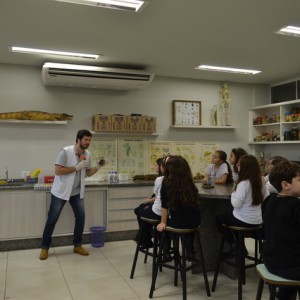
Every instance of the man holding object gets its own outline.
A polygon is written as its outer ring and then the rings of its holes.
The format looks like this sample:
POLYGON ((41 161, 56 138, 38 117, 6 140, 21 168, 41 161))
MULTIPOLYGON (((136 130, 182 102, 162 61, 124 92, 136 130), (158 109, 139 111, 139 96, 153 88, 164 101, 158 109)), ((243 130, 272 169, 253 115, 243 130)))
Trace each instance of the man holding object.
MULTIPOLYGON (((51 203, 48 214, 48 218, 44 229, 41 247, 40 260, 44 260, 48 258, 48 252, 51 242, 53 233, 56 223, 65 204, 69 202, 74 213, 75 218, 74 237, 73 241, 74 247, 74 253, 86 256, 90 254, 82 247, 82 236, 84 228, 85 219, 84 200, 84 183, 85 177, 94 175, 100 168, 99 162, 95 167, 91 167, 91 161, 89 151, 87 150, 91 142, 92 134, 87 130, 78 130, 76 138, 76 143, 77 144, 65 147, 60 151, 55 163, 55 176, 51 191, 51 203)), ((103 162, 101 160, 101 166, 103 166, 103 162)))

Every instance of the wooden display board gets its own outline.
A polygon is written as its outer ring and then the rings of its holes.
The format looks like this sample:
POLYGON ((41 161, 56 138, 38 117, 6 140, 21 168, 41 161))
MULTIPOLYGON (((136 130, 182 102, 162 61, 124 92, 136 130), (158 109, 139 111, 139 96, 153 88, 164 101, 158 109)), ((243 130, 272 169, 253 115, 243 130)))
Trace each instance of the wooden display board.
POLYGON ((197 126, 201 125, 201 101, 179 100, 173 100, 172 103, 172 109, 173 125, 184 125, 197 126))

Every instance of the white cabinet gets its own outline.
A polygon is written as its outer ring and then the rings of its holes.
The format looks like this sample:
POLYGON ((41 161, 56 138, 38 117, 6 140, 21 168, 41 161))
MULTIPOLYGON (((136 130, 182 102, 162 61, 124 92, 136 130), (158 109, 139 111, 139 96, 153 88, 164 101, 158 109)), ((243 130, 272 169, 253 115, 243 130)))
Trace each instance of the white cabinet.
POLYGON ((16 239, 25 238, 40 237, 44 228, 46 211, 46 193, 33 191, 20 190, 18 191, 0 191, 0 198, 1 216, 0 221, 0 240, 16 239))
POLYGON ((109 188, 108 203, 108 231, 117 231, 134 230, 138 229, 138 224, 136 216, 134 213, 134 209, 138 206, 145 201, 146 198, 151 196, 153 192, 153 186, 146 186, 141 187, 129 187, 109 188))
MULTIPOLYGON (((90 227, 95 226, 107 226, 107 189, 91 188, 86 188, 85 191, 84 201, 85 211, 85 223, 84 232, 89 233, 90 227)), ((55 228, 53 235, 73 234, 75 221, 73 211, 69 203, 66 203, 62 211, 55 228)), ((47 213, 50 206, 51 200, 51 194, 49 191, 47 194, 47 213)), ((45 218, 44 222, 47 220, 45 218)))
POLYGON ((295 143, 300 143, 300 100, 290 101, 255 107, 249 110, 249 144, 272 144, 295 143))

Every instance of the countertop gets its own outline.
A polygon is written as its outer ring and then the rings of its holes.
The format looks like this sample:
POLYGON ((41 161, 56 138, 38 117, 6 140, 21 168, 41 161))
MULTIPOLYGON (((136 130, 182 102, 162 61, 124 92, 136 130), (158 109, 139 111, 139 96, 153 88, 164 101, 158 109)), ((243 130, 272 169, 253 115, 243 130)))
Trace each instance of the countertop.
MULTIPOLYGON (((223 185, 217 184, 214 188, 208 189, 203 189, 201 182, 196 182, 196 185, 199 191, 199 195, 205 198, 217 198, 230 199, 231 194, 233 189, 233 184, 223 185)), ((116 183, 108 183, 107 181, 99 182, 89 181, 91 182, 86 182, 86 189, 93 188, 107 188, 130 187, 134 187, 153 186, 155 182, 151 181, 135 181, 129 180, 127 181, 120 181, 116 183)), ((0 191, 9 191, 30 190, 34 190, 35 184, 26 184, 19 186, 12 186, 0 185, 0 191)), ((40 191, 42 190, 37 190, 40 191)))

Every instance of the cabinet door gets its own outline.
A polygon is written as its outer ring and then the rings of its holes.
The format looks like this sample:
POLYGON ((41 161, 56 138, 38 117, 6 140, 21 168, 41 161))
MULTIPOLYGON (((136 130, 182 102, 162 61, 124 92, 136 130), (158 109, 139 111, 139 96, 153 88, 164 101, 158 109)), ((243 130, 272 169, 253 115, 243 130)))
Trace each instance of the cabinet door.
POLYGON ((46 209, 46 192, 27 191, 21 190, 23 191, 0 191, 0 198, 1 216, 0 221, 0 240, 22 238, 41 237, 45 223, 46 209))
POLYGON ((85 193, 85 215, 86 213, 85 221, 85 225, 84 232, 88 232, 90 231, 90 227, 97 226, 106 226, 107 228, 107 190, 101 190, 97 189, 99 190, 86 190, 85 193))
POLYGON ((134 213, 134 209, 139 205, 144 202, 147 197, 151 196, 153 189, 152 185, 147 187, 131 187, 109 188, 108 213, 108 231, 117 231, 134 230, 138 229, 138 225, 136 216, 134 213))
MULTIPOLYGON (((85 223, 84 232, 88 233, 91 226, 107 226, 107 217, 106 219, 107 211, 107 190, 102 190, 89 188, 85 190, 84 202, 85 210, 85 223)), ((62 211, 54 230, 54 235, 67 234, 72 234, 74 230, 75 220, 74 216, 73 211, 69 203, 66 203, 62 211)), ((51 194, 47 192, 47 209, 49 209, 51 201, 51 194)))

